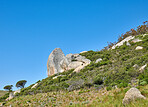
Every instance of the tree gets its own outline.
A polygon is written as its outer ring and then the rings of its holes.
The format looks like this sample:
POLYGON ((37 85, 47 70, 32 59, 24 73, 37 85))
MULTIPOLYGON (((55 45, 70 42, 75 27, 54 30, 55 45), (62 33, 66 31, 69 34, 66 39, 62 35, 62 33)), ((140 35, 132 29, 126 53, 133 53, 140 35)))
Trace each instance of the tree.
POLYGON ((24 88, 24 87, 27 82, 26 80, 21 80, 16 83, 16 87, 18 88, 21 87, 19 88, 24 88))
POLYGON ((12 91, 12 89, 13 85, 6 85, 4 88, 4 89, 10 91, 8 92, 12 91))

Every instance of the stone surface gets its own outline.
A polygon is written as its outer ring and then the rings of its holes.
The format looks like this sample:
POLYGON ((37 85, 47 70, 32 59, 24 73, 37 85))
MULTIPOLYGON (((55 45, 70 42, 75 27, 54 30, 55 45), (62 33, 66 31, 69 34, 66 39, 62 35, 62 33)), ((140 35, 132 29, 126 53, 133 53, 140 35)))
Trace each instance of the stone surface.
POLYGON ((16 95, 14 94, 19 93, 22 91, 20 89, 13 92, 15 93, 12 94, 16 95))
POLYGON ((91 61, 90 60, 85 58, 84 56, 78 55, 75 59, 80 62, 82 62, 86 64, 90 64, 91 61))
POLYGON ((82 69, 90 63, 85 63, 87 64, 84 64, 78 67, 73 71, 75 72, 80 72, 81 68, 82 69))
POLYGON ((141 42, 143 40, 137 39, 132 40, 133 43, 141 42))
POLYGON ((126 42, 130 41, 131 40, 135 38, 132 36, 130 36, 126 38, 112 47, 112 49, 116 49, 114 48, 121 46, 126 42))
POLYGON ((136 64, 132 66, 136 69, 137 69, 140 67, 136 64))
POLYGON ((79 53, 81 53, 81 54, 86 52, 88 51, 83 51, 79 53))
POLYGON ((97 59, 95 63, 101 62, 102 60, 102 58, 98 58, 100 59, 97 59))
POLYGON ((64 54, 60 48, 57 48, 53 50, 49 56, 47 63, 47 68, 48 76, 53 75, 57 73, 64 72, 62 71, 66 70, 67 66, 68 68, 68 64, 69 64, 67 59, 64 54))
POLYGON ((68 70, 73 69, 75 69, 80 66, 84 64, 82 63, 84 62, 75 61, 71 62, 68 66, 68 70))
POLYGON ((143 72, 145 69, 147 65, 148 64, 143 65, 139 70, 141 72, 143 72))
POLYGON ((15 97, 13 92, 10 92, 9 95, 9 97, 5 100, 8 101, 14 98, 15 97))
POLYGON ((148 34, 143 34, 143 37, 148 36, 148 34))
POLYGON ((38 83, 36 83, 30 88, 32 89, 37 87, 38 83))
POLYGON ((124 105, 129 103, 134 100, 138 98, 145 99, 146 99, 137 88, 133 88, 129 89, 126 93, 122 103, 124 104, 124 105))
POLYGON ((140 50, 144 48, 141 46, 137 46, 135 50, 140 50))
POLYGON ((126 42, 127 47, 128 46, 130 46, 132 45, 128 42, 126 42))

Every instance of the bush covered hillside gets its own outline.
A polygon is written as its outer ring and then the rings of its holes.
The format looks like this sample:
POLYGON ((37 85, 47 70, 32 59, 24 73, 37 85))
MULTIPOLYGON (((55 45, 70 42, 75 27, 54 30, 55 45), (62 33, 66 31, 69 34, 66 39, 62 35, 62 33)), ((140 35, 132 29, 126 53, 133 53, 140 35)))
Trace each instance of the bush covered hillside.
MULTIPOLYGON (((145 25, 146 21, 143 25, 139 26, 136 30, 132 29, 119 37, 119 39, 117 43, 110 43, 109 45, 100 51, 89 51, 79 54, 91 60, 91 63, 79 72, 77 73, 72 69, 64 72, 53 75, 35 83, 26 88, 22 88, 20 93, 15 94, 16 98, 6 102, 6 106, 10 105, 14 106, 36 106, 40 105, 45 106, 74 106, 72 107, 79 106, 96 106, 96 105, 109 107, 110 106, 122 106, 122 100, 127 90, 132 87, 137 87, 142 93, 146 97, 148 97, 148 25, 145 25), (120 47, 115 44, 121 44, 128 36, 132 36, 132 39, 124 42, 120 47), (116 46, 114 50, 112 47, 114 46, 116 46)), ((128 106, 139 106, 144 107, 148 106, 147 100, 136 100, 136 104, 132 103, 128 106)))
POLYGON ((33 85, 30 86, 21 90, 21 93, 18 95, 26 95, 30 94, 43 93, 53 91, 66 90, 71 91, 82 88, 88 88, 93 87, 97 89, 98 88, 105 87, 109 90, 115 86, 120 87, 118 88, 124 87, 138 85, 144 85, 148 84, 148 65, 144 70, 140 71, 139 69, 143 66, 148 63, 148 35, 147 35, 143 37, 143 35, 139 35, 135 38, 139 38, 143 41, 135 43, 131 41, 128 42, 132 45, 131 46, 127 46, 125 42, 124 45, 123 45, 112 50, 104 50, 96 52, 94 51, 90 51, 80 54, 91 60, 92 62, 82 70, 79 73, 73 72, 73 70, 66 71, 62 73, 56 74, 47 78, 37 82, 38 84, 36 88, 31 88, 33 85), (141 46, 144 48, 141 50, 135 50, 137 46, 141 46), (102 58, 102 61, 96 63, 97 58, 102 58))

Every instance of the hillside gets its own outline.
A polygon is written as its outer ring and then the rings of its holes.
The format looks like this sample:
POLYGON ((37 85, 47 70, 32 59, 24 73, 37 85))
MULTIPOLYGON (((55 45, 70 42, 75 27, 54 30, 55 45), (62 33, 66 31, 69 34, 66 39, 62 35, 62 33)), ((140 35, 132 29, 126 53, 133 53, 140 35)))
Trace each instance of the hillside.
MULTIPOLYGON (((78 72, 74 72, 74 69, 55 74, 33 84, 28 87, 21 89, 21 92, 16 94, 16 98, 6 102, 6 106, 11 104, 13 107, 20 106, 40 106, 38 105, 47 106, 62 106, 64 107, 69 106, 73 106, 73 107, 77 106, 81 107, 82 106, 112 106, 110 107, 119 106, 119 107, 123 106, 122 101, 126 92, 132 87, 138 88, 147 99, 148 97, 148 36, 147 29, 148 27, 144 28, 146 31, 144 31, 141 27, 136 30, 131 30, 130 35, 128 32, 120 37, 117 43, 112 43, 100 51, 91 51, 93 50, 78 54, 83 56, 91 61, 89 65, 86 66, 78 72)), ((139 99, 132 103, 128 106, 147 107, 148 105, 148 100, 139 99)))
POLYGON ((7 93, 7 91, 0 90, 0 97, 1 97, 7 93))

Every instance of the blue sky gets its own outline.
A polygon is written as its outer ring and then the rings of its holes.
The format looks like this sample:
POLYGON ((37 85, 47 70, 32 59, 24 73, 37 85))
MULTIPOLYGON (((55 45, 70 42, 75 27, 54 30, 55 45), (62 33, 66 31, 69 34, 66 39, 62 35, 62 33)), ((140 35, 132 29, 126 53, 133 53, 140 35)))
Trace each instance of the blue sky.
MULTIPOLYGON (((52 50, 57 47, 61 48, 65 54, 72 53, 78 53, 82 51, 95 50, 99 50, 106 46, 108 42, 112 42, 116 41, 119 35, 131 29, 131 28, 135 28, 143 22, 148 20, 148 0, 0 0, 0 89, 3 89, 4 86, 10 84, 14 85, 19 80, 24 79, 28 81, 26 85, 27 86, 39 80, 43 79, 47 77, 46 69, 46 65, 48 57, 52 50)), ((13 89, 16 90, 15 86, 13 89)))

